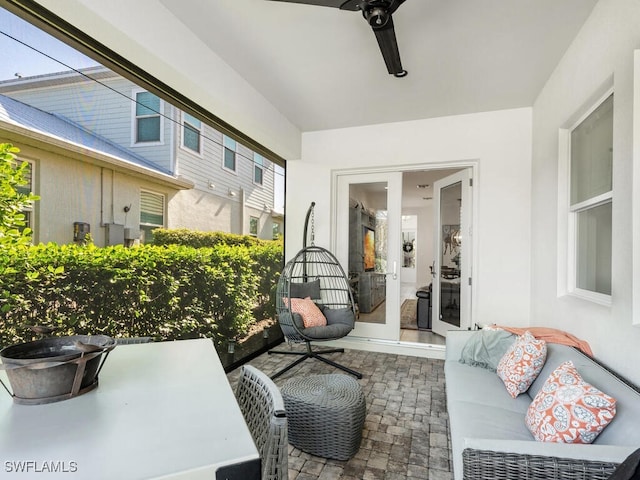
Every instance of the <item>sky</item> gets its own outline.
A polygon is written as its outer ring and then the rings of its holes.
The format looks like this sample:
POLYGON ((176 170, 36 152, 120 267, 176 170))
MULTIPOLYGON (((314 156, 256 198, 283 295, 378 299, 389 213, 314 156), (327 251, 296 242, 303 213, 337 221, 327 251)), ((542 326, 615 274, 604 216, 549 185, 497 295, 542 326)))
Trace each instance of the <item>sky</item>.
POLYGON ((81 68, 98 65, 98 63, 28 23, 0 7, 0 80, 14 79, 16 73, 24 77, 69 70, 71 68, 81 68), (24 42, 44 53, 39 53, 19 42, 24 42), (59 61, 50 60, 46 55, 54 58, 59 61))

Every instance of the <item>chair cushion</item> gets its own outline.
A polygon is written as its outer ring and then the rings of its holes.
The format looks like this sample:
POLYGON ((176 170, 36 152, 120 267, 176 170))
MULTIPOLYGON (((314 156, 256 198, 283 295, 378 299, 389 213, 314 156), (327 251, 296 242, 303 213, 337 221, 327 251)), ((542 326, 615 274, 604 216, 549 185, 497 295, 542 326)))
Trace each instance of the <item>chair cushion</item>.
POLYGON ((306 328, 301 333, 306 336, 318 340, 326 340, 342 338, 348 334, 353 328, 344 324, 337 323, 335 324, 323 326, 306 328))
POLYGON ((504 383, 510 395, 514 398, 527 391, 542 369, 546 359, 547 349, 545 341, 536 339, 528 330, 523 335, 519 336, 503 356, 497 366, 497 373, 504 383))
POLYGON ((547 379, 529 407, 525 419, 526 425, 538 441, 570 443, 592 443, 599 434, 611 421, 614 417, 616 412, 616 400, 584 381, 576 369, 572 361, 565 361, 547 379))
POLYGON ((352 329, 354 327, 355 319, 354 311, 350 308, 338 308, 334 309, 330 308, 324 308, 322 311, 326 319, 327 325, 339 324, 343 324, 348 326, 352 329))
POLYGON ((321 280, 317 279, 312 281, 299 283, 295 282, 291 282, 289 285, 290 289, 290 296, 294 298, 304 298, 308 297, 312 299, 321 299, 320 290, 320 281, 321 280))
MULTIPOLYGON (((297 313, 301 315, 305 328, 324 326, 328 324, 326 318, 310 297, 304 298, 290 298, 290 308, 293 313, 297 313)), ((285 304, 289 303, 286 300, 285 304)))

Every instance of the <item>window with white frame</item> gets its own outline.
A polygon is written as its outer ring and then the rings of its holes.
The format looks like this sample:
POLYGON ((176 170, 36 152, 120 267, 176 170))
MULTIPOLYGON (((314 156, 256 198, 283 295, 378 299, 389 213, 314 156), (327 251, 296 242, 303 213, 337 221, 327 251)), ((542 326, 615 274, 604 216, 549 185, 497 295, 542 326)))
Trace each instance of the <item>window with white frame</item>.
POLYGON ((165 195, 146 191, 140 191, 140 221, 141 243, 153 243, 153 237, 152 230, 164 227, 165 209, 165 195))
POLYGON ((613 201, 612 178, 613 136, 613 94, 611 93, 570 130, 569 207, 569 249, 572 268, 569 274, 569 292, 597 301, 610 302, 612 271, 612 205, 613 201))
POLYGON ((134 129, 134 138, 136 144, 143 143, 156 143, 162 141, 162 130, 161 101, 159 97, 147 91, 139 91, 134 92, 135 98, 134 108, 135 112, 134 129))
MULTIPOLYGON (((27 166, 28 165, 24 171, 24 177, 25 184, 15 187, 17 192, 20 194, 27 195, 31 194, 33 191, 33 171, 34 165, 31 161, 20 160, 19 163, 27 162, 27 166)), ((23 209, 22 212, 24 216, 24 226, 19 229, 21 230, 28 228, 33 230, 33 221, 32 217, 33 209, 33 205, 31 202, 29 206, 23 209)))
POLYGON ((223 167, 229 170, 236 171, 236 162, 237 142, 223 134, 223 167))
POLYGON ((264 158, 260 155, 254 152, 253 159, 254 171, 253 175, 253 179, 254 183, 259 185, 263 185, 264 177, 264 170, 265 166, 264 158))
POLYGON ((257 236, 258 235, 259 225, 259 218, 254 216, 250 216, 249 223, 249 235, 253 236, 257 236))
POLYGON ((183 118, 183 127, 182 146, 199 154, 201 153, 201 142, 202 122, 193 116, 185 112, 182 112, 183 118))

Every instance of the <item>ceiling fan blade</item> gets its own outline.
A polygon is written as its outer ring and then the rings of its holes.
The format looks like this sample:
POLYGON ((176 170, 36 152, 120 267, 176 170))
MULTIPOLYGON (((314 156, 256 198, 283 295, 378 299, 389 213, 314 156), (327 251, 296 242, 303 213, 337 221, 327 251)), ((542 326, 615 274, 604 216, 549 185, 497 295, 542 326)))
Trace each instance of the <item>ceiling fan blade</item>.
POLYGON ((277 1, 289 3, 307 4, 308 5, 321 6, 332 7, 341 9, 346 10, 351 10, 355 11, 358 10, 358 0, 270 0, 273 1, 277 1))
POLYGON ((397 77, 404 77, 408 73, 402 67, 392 18, 389 14, 388 20, 383 27, 378 28, 374 26, 372 27, 377 40, 389 74, 393 74, 397 77))
POLYGON ((405 0, 392 0, 387 10, 389 14, 393 14, 399 7, 401 4, 405 2, 405 0))

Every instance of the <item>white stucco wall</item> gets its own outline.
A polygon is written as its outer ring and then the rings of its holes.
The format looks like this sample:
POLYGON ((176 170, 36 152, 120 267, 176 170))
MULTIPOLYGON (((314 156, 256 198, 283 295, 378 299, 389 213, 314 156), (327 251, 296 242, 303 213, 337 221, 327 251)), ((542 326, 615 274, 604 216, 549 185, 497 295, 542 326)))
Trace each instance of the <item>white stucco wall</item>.
POLYGON ((633 175, 632 154, 633 61, 634 49, 640 48, 640 3, 636 0, 601 0, 596 7, 542 91, 534 105, 533 128, 532 215, 532 324, 550 326, 566 330, 588 341, 599 359, 639 385, 640 373, 636 367, 640 357, 640 328, 632 326, 632 206, 633 175), (568 296, 557 296, 558 263, 564 260, 557 255, 557 239, 565 233, 558 230, 558 129, 564 127, 593 102, 608 86, 614 86, 613 212, 612 307, 606 307, 568 296))
POLYGON ((476 288, 476 316, 472 321, 480 323, 494 322, 515 325, 527 325, 529 321, 530 267, 530 187, 531 155, 531 108, 511 110, 309 133, 302 134, 302 161, 289 162, 287 177, 287 222, 286 255, 290 258, 301 246, 305 213, 311 201, 316 201, 315 218, 316 245, 331 246, 331 179, 333 170, 379 166, 439 164, 474 159, 478 161, 478 174, 473 187, 477 189, 477 223, 473 228, 478 247, 477 270, 473 275, 476 288))

